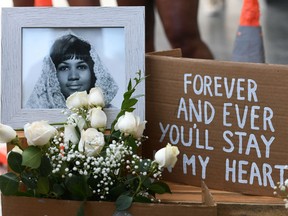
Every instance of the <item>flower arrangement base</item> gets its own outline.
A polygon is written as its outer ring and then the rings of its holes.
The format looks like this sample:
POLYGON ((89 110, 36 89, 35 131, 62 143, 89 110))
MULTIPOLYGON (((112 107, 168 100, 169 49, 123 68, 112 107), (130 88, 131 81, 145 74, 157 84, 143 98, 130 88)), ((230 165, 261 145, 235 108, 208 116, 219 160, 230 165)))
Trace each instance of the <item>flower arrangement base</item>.
MULTIPOLYGON (((217 216, 217 208, 207 187, 203 183, 202 189, 198 188, 194 195, 191 195, 189 201, 174 200, 177 198, 177 193, 173 193, 168 197, 164 198, 163 202, 154 204, 134 203, 132 205, 128 210, 129 213, 134 216, 140 215, 169 216, 179 215, 184 216, 217 216)), ((14 196, 2 196, 2 216, 27 216, 36 215, 59 216, 57 215, 66 216, 76 215, 79 208, 82 202, 80 201, 61 200, 14 196)), ((84 206, 85 216, 95 215, 100 216, 111 216, 116 212, 115 203, 111 202, 93 201, 87 201, 84 206)), ((182 191, 183 195, 184 191, 182 191)))
MULTIPOLYGON (((26 197, 12 196, 2 196, 2 216, 21 216, 42 215, 57 216, 59 215, 64 216, 68 216, 75 215, 79 208, 82 202, 76 201, 63 200, 47 199, 42 199, 26 197)), ((204 215, 207 216, 216 216, 217 214, 216 206, 209 206, 198 204, 179 204, 171 203, 155 204, 133 203, 132 207, 130 208, 128 212, 133 215, 144 215, 165 216, 174 215, 189 216, 187 215, 200 216, 204 215)), ((109 202, 103 202, 89 201, 85 203, 85 215, 90 216, 88 215, 107 216, 115 214, 115 203, 109 202)))
MULTIPOLYGON (((243 215, 256 216, 288 216, 288 210, 285 208, 283 200, 275 197, 255 196, 243 195, 243 194, 217 190, 204 190, 198 187, 191 186, 172 183, 169 184, 173 193, 159 196, 163 203, 154 204, 134 203, 128 212, 134 216, 140 215, 167 216, 171 215, 208 216, 239 216, 243 215)), ((82 202, 75 201, 48 199, 41 199, 25 197, 7 196, 2 196, 2 216, 25 216, 38 215, 57 216, 61 213, 62 216, 68 216, 75 215, 82 202)), ((115 203, 109 202, 87 202, 85 206, 85 215, 99 215, 112 216, 115 212, 115 203)))

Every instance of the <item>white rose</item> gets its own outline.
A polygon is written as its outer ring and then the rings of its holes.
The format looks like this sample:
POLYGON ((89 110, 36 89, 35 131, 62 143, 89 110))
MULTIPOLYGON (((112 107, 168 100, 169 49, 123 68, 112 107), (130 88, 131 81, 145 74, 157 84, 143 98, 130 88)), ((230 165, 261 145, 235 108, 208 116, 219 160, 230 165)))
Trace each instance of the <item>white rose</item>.
POLYGON ((35 122, 31 123, 33 124, 28 123, 24 125, 24 133, 28 143, 28 145, 41 146, 45 145, 49 142, 51 138, 57 134, 57 131, 53 126, 49 125, 47 121, 37 121, 35 122))
POLYGON ((103 93, 100 87, 95 87, 91 89, 88 96, 88 102, 90 106, 103 107, 105 106, 105 102, 103 93))
POLYGON ((75 92, 68 97, 66 101, 66 106, 70 109, 74 108, 78 108, 88 106, 88 96, 86 91, 82 91, 80 92, 75 92))
POLYGON ((174 146, 170 146, 172 145, 168 143, 165 147, 157 151, 154 157, 156 162, 158 163, 160 167, 169 168, 171 167, 172 168, 174 167, 176 162, 177 162, 177 156, 180 152, 179 153, 178 147, 174 146))
POLYGON ((77 134, 77 132, 75 128, 75 126, 71 125, 65 125, 64 130, 64 143, 67 143, 72 142, 70 143, 77 144, 79 142, 79 138, 77 134))
POLYGON ((89 110, 89 120, 90 122, 92 127, 95 128, 99 129, 101 128, 105 128, 107 123, 107 117, 104 111, 100 108, 93 108, 89 110))
POLYGON ((133 135, 133 137, 137 139, 142 137, 143 133, 145 129, 145 124, 146 126, 147 121, 142 121, 141 123, 140 119, 141 118, 137 116, 136 118, 137 122, 136 124, 137 126, 134 131, 132 135, 133 135))
POLYGON ((16 132, 13 128, 7 125, 1 124, 0 125, 0 143, 7 143, 11 141, 16 138, 17 133, 16 132))
POLYGON ((134 138, 140 138, 143 134, 143 132, 145 128, 146 121, 141 122, 140 118, 139 116, 135 116, 133 113, 129 112, 125 112, 125 115, 123 115, 120 117, 115 125, 115 130, 119 130, 123 133, 127 134, 131 134, 134 138))
POLYGON ((81 134, 81 138, 79 143, 78 150, 81 152, 86 152, 84 153, 88 156, 95 156, 99 153, 100 153, 105 143, 104 138, 104 134, 98 131, 97 129, 93 128, 89 128, 85 131, 86 130, 82 130, 81 134))

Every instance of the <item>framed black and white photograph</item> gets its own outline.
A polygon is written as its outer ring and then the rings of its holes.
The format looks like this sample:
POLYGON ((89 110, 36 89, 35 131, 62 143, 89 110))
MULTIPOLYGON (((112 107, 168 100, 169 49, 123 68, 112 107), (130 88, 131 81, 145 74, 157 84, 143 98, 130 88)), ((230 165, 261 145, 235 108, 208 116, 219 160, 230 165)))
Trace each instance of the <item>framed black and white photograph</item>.
MULTIPOLYGON (((2 8, 2 59, 1 112, 1 122, 20 129, 25 123, 40 120, 46 120, 51 124, 65 119, 61 110, 66 108, 65 99, 76 91, 88 91, 95 86, 100 86, 103 92, 106 106, 104 110, 107 114, 108 118, 107 126, 109 126, 119 111, 129 80, 134 78, 140 69, 144 76, 144 60, 145 56, 144 45, 144 7, 99 7, 59 8, 2 8), (69 77, 62 71, 71 70, 69 77)), ((145 114, 145 100, 143 96, 137 104, 135 112, 143 119, 145 114)), ((146 84, 142 83, 135 94, 144 94, 146 84)))

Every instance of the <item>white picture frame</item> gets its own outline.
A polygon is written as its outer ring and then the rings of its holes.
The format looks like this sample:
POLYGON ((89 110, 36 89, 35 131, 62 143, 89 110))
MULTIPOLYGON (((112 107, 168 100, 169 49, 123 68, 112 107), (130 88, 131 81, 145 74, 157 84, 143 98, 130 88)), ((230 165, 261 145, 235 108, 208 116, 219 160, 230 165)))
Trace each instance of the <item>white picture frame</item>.
MULTIPOLYGON (((49 43, 42 38, 46 38, 46 33, 50 32, 48 37, 50 41, 62 34, 61 32, 67 31, 77 32, 76 34, 86 39, 84 35, 89 32, 96 36, 94 33, 100 29, 102 32, 110 32, 110 36, 115 36, 115 29, 119 30, 118 44, 122 44, 117 52, 122 49, 122 55, 118 53, 117 62, 112 62, 109 56, 110 50, 105 47, 99 55, 107 68, 112 67, 116 67, 117 71, 122 71, 121 75, 117 74, 112 75, 119 86, 116 105, 104 109, 108 117, 107 127, 109 127, 120 110, 121 102, 129 80, 134 78, 139 70, 145 75, 144 22, 144 7, 42 7, 44 8, 28 7, 18 8, 2 8, 2 55, 1 78, 1 122, 16 128, 23 128, 24 124, 35 121, 46 120, 50 123, 65 121, 66 117, 61 111, 64 109, 52 108, 53 109, 41 108, 33 109, 24 107, 27 99, 27 91, 35 82, 36 78, 41 73, 27 75, 26 73, 28 62, 27 57, 29 53, 36 58, 41 58, 40 50, 43 54, 49 43), (25 80, 30 80, 28 85, 25 80), (36 35, 40 32, 40 36, 36 35), (108 58, 104 53, 108 54, 108 58)), ((140 97, 139 101, 136 105, 135 114, 139 115, 141 119, 145 119, 145 97, 140 97)), ((140 95, 145 93, 145 82, 141 82, 134 95, 140 95)), ((107 44, 113 48, 113 39, 109 38, 107 44)))

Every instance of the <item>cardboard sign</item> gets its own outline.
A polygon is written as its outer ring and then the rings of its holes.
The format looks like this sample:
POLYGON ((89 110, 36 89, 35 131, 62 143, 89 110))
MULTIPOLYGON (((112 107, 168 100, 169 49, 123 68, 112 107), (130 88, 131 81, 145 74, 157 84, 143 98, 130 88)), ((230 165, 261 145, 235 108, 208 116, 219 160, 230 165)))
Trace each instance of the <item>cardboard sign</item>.
POLYGON ((177 164, 171 172, 164 173, 166 179, 176 182, 199 186, 202 178, 209 188, 233 191, 249 194, 273 196, 273 189, 277 182, 283 182, 288 176, 288 170, 284 168, 288 163, 288 67, 283 65, 276 65, 226 62, 182 58, 179 49, 168 52, 146 54, 146 73, 148 77, 146 81, 146 118, 148 122, 146 132, 149 138, 148 142, 143 146, 143 155, 151 157, 154 151, 165 146, 168 142, 179 147, 180 153, 177 164))

